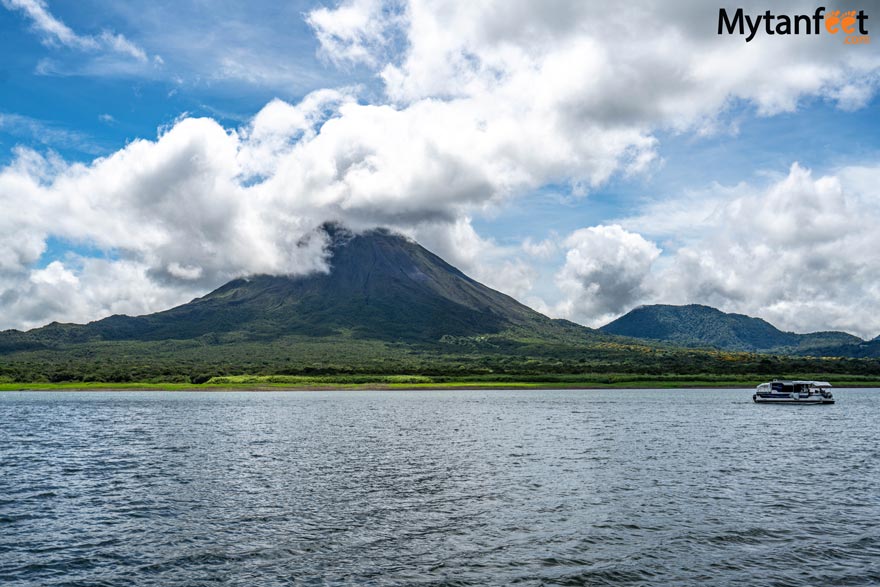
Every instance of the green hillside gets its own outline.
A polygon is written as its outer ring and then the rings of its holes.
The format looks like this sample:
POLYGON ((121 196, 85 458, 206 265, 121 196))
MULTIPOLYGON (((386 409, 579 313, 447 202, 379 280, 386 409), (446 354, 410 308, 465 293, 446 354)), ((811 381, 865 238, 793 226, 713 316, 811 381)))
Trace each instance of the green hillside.
POLYGON ((637 308, 599 329, 605 333, 645 340, 664 342, 679 346, 791 355, 863 357, 880 357, 880 345, 875 341, 867 342, 851 334, 835 331, 800 334, 782 331, 764 320, 739 314, 726 313, 711 307, 700 305, 675 306, 671 305, 650 305, 637 308))

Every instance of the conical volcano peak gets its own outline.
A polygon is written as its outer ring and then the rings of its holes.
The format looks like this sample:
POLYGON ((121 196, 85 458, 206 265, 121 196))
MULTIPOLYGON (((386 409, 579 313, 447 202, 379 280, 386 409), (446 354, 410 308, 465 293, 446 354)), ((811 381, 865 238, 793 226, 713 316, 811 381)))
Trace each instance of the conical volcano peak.
POLYGON ((489 335, 514 330, 550 337, 572 336, 572 328, 587 333, 587 329, 547 318, 513 299, 474 280, 407 237, 382 228, 358 233, 338 223, 326 223, 319 228, 328 236, 328 271, 297 276, 255 275, 231 281, 201 298, 163 312, 134 318, 119 316, 72 328, 83 330, 77 335, 87 339, 128 340, 191 339, 209 335, 234 333, 245 339, 271 340, 291 336, 349 337, 399 342, 437 342, 445 336, 466 337, 489 335))
POLYGON ((331 263, 334 256, 351 254, 353 250, 368 248, 375 248, 379 242, 383 243, 382 248, 386 250, 399 248, 401 249, 410 250, 414 247, 422 248, 407 236, 384 227, 375 227, 359 231, 339 222, 333 221, 324 223, 317 229, 326 235, 331 263))
POLYGON ((337 221, 328 221, 321 224, 317 230, 325 234, 331 247, 343 245, 355 236, 355 232, 343 224, 337 221))

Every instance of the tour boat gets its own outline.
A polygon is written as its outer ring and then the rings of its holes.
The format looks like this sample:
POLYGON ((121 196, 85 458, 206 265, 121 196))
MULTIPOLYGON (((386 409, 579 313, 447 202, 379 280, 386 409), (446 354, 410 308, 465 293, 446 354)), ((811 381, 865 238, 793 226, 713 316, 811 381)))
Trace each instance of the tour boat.
POLYGON ((758 385, 753 396, 754 403, 780 403, 803 404, 831 404, 835 403, 832 393, 828 390, 831 386, 829 382, 817 381, 804 381, 774 380, 774 381, 758 385))

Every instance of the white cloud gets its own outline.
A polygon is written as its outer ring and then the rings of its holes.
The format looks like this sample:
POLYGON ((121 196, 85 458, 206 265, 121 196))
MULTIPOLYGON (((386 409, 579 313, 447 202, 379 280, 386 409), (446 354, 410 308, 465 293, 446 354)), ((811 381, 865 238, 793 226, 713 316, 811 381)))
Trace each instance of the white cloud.
MULTIPOLYGON (((289 210, 273 209, 271 197, 262 194, 260 188, 241 185, 240 138, 208 119, 183 119, 156 141, 135 141, 117 153, 88 165, 63 163, 22 149, 14 163, 0 172, 0 205, 6 212, 0 221, 0 269, 4 274, 7 288, 21 288, 32 281, 29 267, 41 257, 48 234, 76 243, 83 243, 121 255, 118 263, 128 263, 127 275, 137 270, 169 293, 151 298, 156 301, 181 301, 197 287, 207 289, 241 273, 299 273, 324 269, 323 243, 320 237, 307 238, 321 218, 294 214, 295 204, 289 210)), ((86 285, 96 283, 86 273, 105 267, 86 263, 76 273, 86 285)), ((21 315, 6 309, 4 319, 13 326, 21 315)), ((140 295, 120 283, 120 295, 140 295)), ((156 306, 134 302, 134 307, 158 310, 156 306)), ((82 307, 97 309, 93 302, 82 307)))
MULTIPOLYGON (((236 104, 248 97, 260 96, 300 97, 313 90, 370 80, 365 72, 337 71, 315 58, 316 42, 302 12, 315 7, 312 0, 294 0, 283 2, 268 0, 254 0, 244 3, 227 2, 209 5, 200 0, 178 0, 171 4, 144 0, 130 0, 107 6, 108 18, 142 45, 151 48, 161 48, 162 56, 151 55, 147 63, 125 69, 117 63, 111 65, 95 59, 85 64, 70 58, 60 64, 46 63, 43 70, 61 76, 72 69, 77 75, 130 76, 163 80, 183 96, 195 94, 204 98, 233 97, 236 104)), ((243 114, 237 111, 233 120, 243 114)))
POLYGON ((313 29, 322 49, 322 54, 337 65, 355 64, 378 65, 381 56, 390 41, 388 37, 389 31, 398 25, 400 17, 397 13, 399 3, 384 3, 380 0, 346 0, 334 9, 323 7, 311 11, 307 17, 307 22, 313 29))
POLYGON ((196 266, 185 266, 173 261, 167 267, 167 272, 174 278, 185 280, 197 280, 202 277, 203 273, 202 267, 196 266))
POLYGON ((600 225, 575 231, 565 239, 564 244, 568 249, 564 265, 555 278, 565 298, 550 310, 552 314, 592 326, 600 326, 630 308, 646 295, 645 282, 654 263, 661 253, 660 249, 636 233, 629 232, 617 225, 606 226, 600 225))
MULTIPOLYGON (((146 62, 148 59, 146 52, 121 34, 108 31, 104 31, 97 37, 104 46, 120 54, 127 55, 141 62, 146 62)), ((156 64, 161 65, 163 60, 158 55, 154 57, 156 64)))
POLYGON ((94 143, 94 139, 85 133, 63 127, 55 123, 38 119, 14 113, 6 113, 0 112, 0 131, 6 132, 17 137, 55 148, 72 148, 91 155, 96 155, 105 151, 94 143))
POLYGON ((879 167, 845 167, 830 175, 815 178, 811 171, 794 163, 787 175, 762 188, 744 184, 730 188, 716 186, 698 195, 693 194, 649 206, 644 215, 623 220, 624 225, 670 243, 670 255, 658 263, 650 283, 651 290, 637 302, 703 303, 731 311, 765 318, 781 328, 801 332, 836 328, 873 339, 880 331, 877 302, 880 291, 880 262, 875 252, 880 249, 880 202, 875 191, 880 178, 879 167))
MULTIPOLYGON (((148 312, 244 273, 302 273, 324 269, 323 243, 313 229, 326 220, 341 220, 357 228, 391 226, 415 236, 470 273, 506 291, 527 297, 536 279, 536 269, 519 255, 552 256, 551 242, 504 248, 476 233, 469 218, 504 205, 523 192, 550 184, 565 185, 576 195, 587 194, 616 174, 641 173, 657 158, 659 130, 700 133, 712 128, 732 102, 748 102, 760 116, 794 110, 803 98, 818 97, 855 109, 873 97, 880 58, 869 48, 829 44, 825 38, 790 38, 787 43, 753 42, 715 35, 717 8, 698 1, 661 6, 646 1, 603 13, 583 2, 561 0, 548 5, 521 0, 478 3, 414 0, 403 4, 353 0, 332 9, 319 8, 307 16, 328 58, 335 63, 367 65, 382 79, 385 97, 367 104, 358 88, 321 89, 295 104, 274 100, 240 129, 225 129, 212 119, 181 119, 154 141, 136 140, 112 155, 87 164, 67 164, 23 150, 0 174, 0 207, 10 211, 0 222, 0 265, 7 300, 37 287, 31 273, 49 235, 115 252, 117 259, 63 266, 79 280, 66 285, 79 301, 68 302, 80 316, 97 317, 121 305, 148 312), (118 270, 142 287, 95 295, 96 277, 118 270)), ((626 227, 598 226, 577 231, 561 244, 569 251, 557 281, 567 299, 555 306, 557 312, 592 324, 647 296, 654 267, 667 266, 656 245, 626 227)), ((805 190, 814 206, 797 214, 783 195, 767 210, 762 202, 737 197, 740 206, 702 211, 743 254, 731 259, 709 234, 702 249, 676 245, 677 280, 693 277, 694 292, 717 292, 726 300, 745 298, 750 274, 740 275, 733 268, 763 255, 733 224, 764 213, 788 220, 763 242, 793 254, 803 249, 799 236, 803 222, 827 240, 841 224, 810 223, 810 212, 833 216, 843 203, 858 211, 866 201, 848 202, 829 181, 805 190), (837 197, 835 208, 827 211, 818 202, 837 197)), ((50 14, 38 0, 2 0, 6 6, 26 11, 46 37, 70 46, 90 43, 140 60, 124 36, 78 36, 50 14)), ((267 63, 258 53, 235 46, 215 58, 238 79, 276 79, 287 62, 267 63)), ((36 308, 25 319, 4 304, 0 324, 18 325, 38 322, 36 308)), ((770 296, 780 316, 798 296, 770 296)), ((681 206, 682 218, 695 212, 681 206)))
MULTIPOLYGON (((326 20, 339 14, 343 33, 327 41, 319 34, 324 52, 343 60, 353 51, 367 55, 381 48, 388 29, 397 29, 405 44, 405 54, 379 68, 390 98, 404 104, 427 97, 463 97, 491 94, 506 101, 521 99, 552 103, 561 122, 593 122, 607 128, 623 124, 691 128, 717 116, 733 98, 751 101, 763 115, 793 110, 804 96, 824 96, 848 108, 859 104, 876 89, 878 54, 870 49, 859 52, 830 36, 790 36, 782 44, 765 37, 747 44, 738 36, 716 35, 718 7, 696 0, 660 5, 654 2, 631 2, 623 9, 600 11, 593 5, 576 0, 560 0, 549 5, 525 0, 499 0, 475 3, 446 0, 409 0, 402 11, 390 2, 381 11, 375 2, 346 2, 334 11, 324 9, 314 12, 326 20)), ((790 9, 813 12, 814 5, 793 2, 790 9)), ((758 2, 745 2, 745 10, 766 9, 758 2)))
POLYGON ((61 45, 83 51, 109 51, 132 58, 144 64, 148 59, 146 52, 141 48, 121 34, 106 30, 95 36, 85 35, 79 35, 64 23, 50 13, 46 2, 42 0, 0 0, 8 10, 18 10, 25 14, 32 22, 34 29, 43 35, 44 42, 51 45, 61 45))
POLYGON ((34 28, 46 36, 47 41, 81 49, 98 49, 98 42, 93 38, 80 36, 49 12, 45 2, 41 0, 2 0, 5 7, 9 10, 19 10, 32 20, 34 28))
POLYGON ((200 288, 186 286, 170 288, 152 278, 146 265, 132 260, 111 260, 70 256, 64 261, 55 261, 42 269, 35 269, 10 279, 10 275, 0 272, 0 300, 5 312, 16 317, 15 325, 20 328, 38 327, 52 321, 83 323, 96 318, 114 314, 140 315, 187 301, 204 293, 200 288))
POLYGON ((540 259, 548 259, 555 255, 559 249, 558 236, 554 232, 550 237, 541 241, 537 242, 530 238, 526 238, 522 244, 522 248, 529 256, 540 259))
POLYGON ((75 274, 65 268, 62 262, 54 261, 44 269, 31 271, 30 280, 33 284, 56 285, 62 284, 75 286, 79 284, 79 280, 75 274))

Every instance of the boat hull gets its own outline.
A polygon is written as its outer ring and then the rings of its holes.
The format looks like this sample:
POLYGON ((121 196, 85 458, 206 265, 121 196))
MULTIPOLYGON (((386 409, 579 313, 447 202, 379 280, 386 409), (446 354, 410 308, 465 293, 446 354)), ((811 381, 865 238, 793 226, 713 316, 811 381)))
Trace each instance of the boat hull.
POLYGON ((823 397, 820 395, 811 394, 811 396, 805 397, 794 397, 790 395, 766 395, 754 394, 753 399, 754 403, 783 404, 811 405, 826 404, 835 404, 834 398, 823 397))

